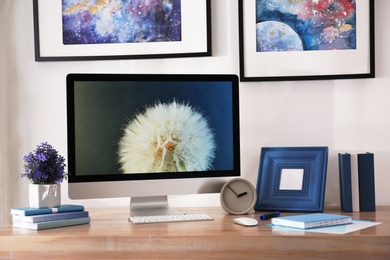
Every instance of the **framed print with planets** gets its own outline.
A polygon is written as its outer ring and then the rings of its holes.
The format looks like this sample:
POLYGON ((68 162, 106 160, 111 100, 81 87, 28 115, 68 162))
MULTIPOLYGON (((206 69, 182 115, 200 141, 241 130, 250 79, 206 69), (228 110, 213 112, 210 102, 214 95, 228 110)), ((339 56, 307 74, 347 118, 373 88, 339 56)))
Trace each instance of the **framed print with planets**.
POLYGON ((239 0, 239 34, 240 56, 240 81, 267 81, 333 79, 364 78, 375 78, 374 0, 244 0, 239 0))
POLYGON ((189 57, 202 56, 211 56, 211 0, 199 0, 195 1, 189 0, 133 0, 129 1, 117 0, 104 1, 88 0, 33 0, 35 55, 35 61, 58 61, 132 59, 189 57))

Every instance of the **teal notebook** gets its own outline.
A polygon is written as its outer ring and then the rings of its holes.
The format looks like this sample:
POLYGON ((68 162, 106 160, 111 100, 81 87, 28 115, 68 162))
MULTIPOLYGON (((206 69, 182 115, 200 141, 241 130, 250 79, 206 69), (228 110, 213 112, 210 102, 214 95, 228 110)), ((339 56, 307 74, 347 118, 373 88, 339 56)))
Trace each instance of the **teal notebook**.
POLYGON ((288 216, 273 218, 271 220, 272 225, 304 229, 314 228, 321 227, 333 226, 337 225, 350 224, 352 223, 352 217, 348 216, 334 214, 320 213, 312 213, 308 214, 305 214, 288 216))
POLYGON ((27 207, 19 208, 12 208, 11 210, 11 214, 13 215, 28 216, 36 215, 49 214, 62 213, 67 212, 84 211, 84 206, 80 205, 76 205, 66 204, 58 207, 52 208, 31 208, 27 207))

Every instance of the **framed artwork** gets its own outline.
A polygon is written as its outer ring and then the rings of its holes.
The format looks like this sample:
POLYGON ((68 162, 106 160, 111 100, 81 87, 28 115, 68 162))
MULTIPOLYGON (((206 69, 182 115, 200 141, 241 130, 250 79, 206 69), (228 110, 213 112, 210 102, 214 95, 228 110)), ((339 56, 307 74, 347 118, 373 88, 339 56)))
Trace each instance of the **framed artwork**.
POLYGON ((240 81, 247 81, 315 80, 363 78, 375 78, 375 48, 374 25, 374 0, 318 0, 302 1, 280 0, 239 0, 239 35, 240 57, 240 81))
POLYGON ((85 0, 33 0, 35 51, 35 61, 65 61, 90 60, 135 59, 188 57, 205 56, 211 56, 211 0, 161 0, 157 1, 141 0, 113 0, 107 1, 85 0))
POLYGON ((254 207, 255 211, 285 211, 308 212, 323 212, 325 191, 328 155, 328 147, 263 147, 261 151, 259 170, 256 190, 258 194, 257 201, 254 207))

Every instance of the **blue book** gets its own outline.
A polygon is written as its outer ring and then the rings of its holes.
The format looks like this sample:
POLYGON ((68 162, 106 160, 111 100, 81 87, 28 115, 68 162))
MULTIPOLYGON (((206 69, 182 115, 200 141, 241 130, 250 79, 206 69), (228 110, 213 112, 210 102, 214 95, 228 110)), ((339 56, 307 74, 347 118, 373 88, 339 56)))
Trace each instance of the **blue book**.
POLYGON ((85 217, 81 218, 67 219, 61 220, 49 221, 45 222, 33 223, 18 221, 13 221, 13 227, 15 228, 19 228, 35 230, 41 230, 46 229, 63 227, 70 226, 85 224, 89 224, 90 222, 90 217, 85 217))
POLYGON ((35 215, 49 214, 58 213, 69 212, 80 211, 84 211, 84 206, 80 205, 61 205, 61 206, 53 208, 32 208, 28 207, 18 208, 12 208, 11 210, 11 214, 14 215, 28 216, 35 215))
POLYGON ((348 216, 340 215, 336 214, 318 213, 312 213, 308 214, 305 214, 288 216, 272 218, 270 222, 276 226, 281 226, 294 228, 305 229, 315 228, 339 225, 350 224, 352 223, 352 217, 348 216))
POLYGON ((359 204, 360 211, 376 211, 375 194, 375 189, 374 166, 374 154, 370 153, 363 154, 358 154, 358 168, 359 204))
POLYGON ((353 211, 352 200, 352 189, 351 168, 351 155, 346 153, 347 154, 340 154, 339 152, 338 156, 339 168, 339 175, 340 193, 340 197, 341 207, 344 212, 351 212, 353 211))
POLYGON ((76 211, 74 212, 69 212, 53 214, 33 215, 31 216, 13 215, 12 219, 14 220, 12 221, 19 221, 33 223, 43 222, 50 221, 68 219, 86 217, 90 216, 88 215, 90 214, 86 211, 76 211))

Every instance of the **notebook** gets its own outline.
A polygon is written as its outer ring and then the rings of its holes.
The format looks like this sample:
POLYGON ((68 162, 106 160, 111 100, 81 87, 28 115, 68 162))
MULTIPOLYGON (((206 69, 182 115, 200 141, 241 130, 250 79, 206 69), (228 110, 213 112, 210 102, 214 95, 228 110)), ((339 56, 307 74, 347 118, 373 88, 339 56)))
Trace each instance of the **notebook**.
POLYGON ((312 213, 308 214, 305 214, 288 216, 272 218, 271 223, 277 226, 282 226, 296 228, 305 229, 321 227, 333 226, 337 225, 350 224, 352 223, 352 216, 347 216, 334 214, 320 213, 312 213))

